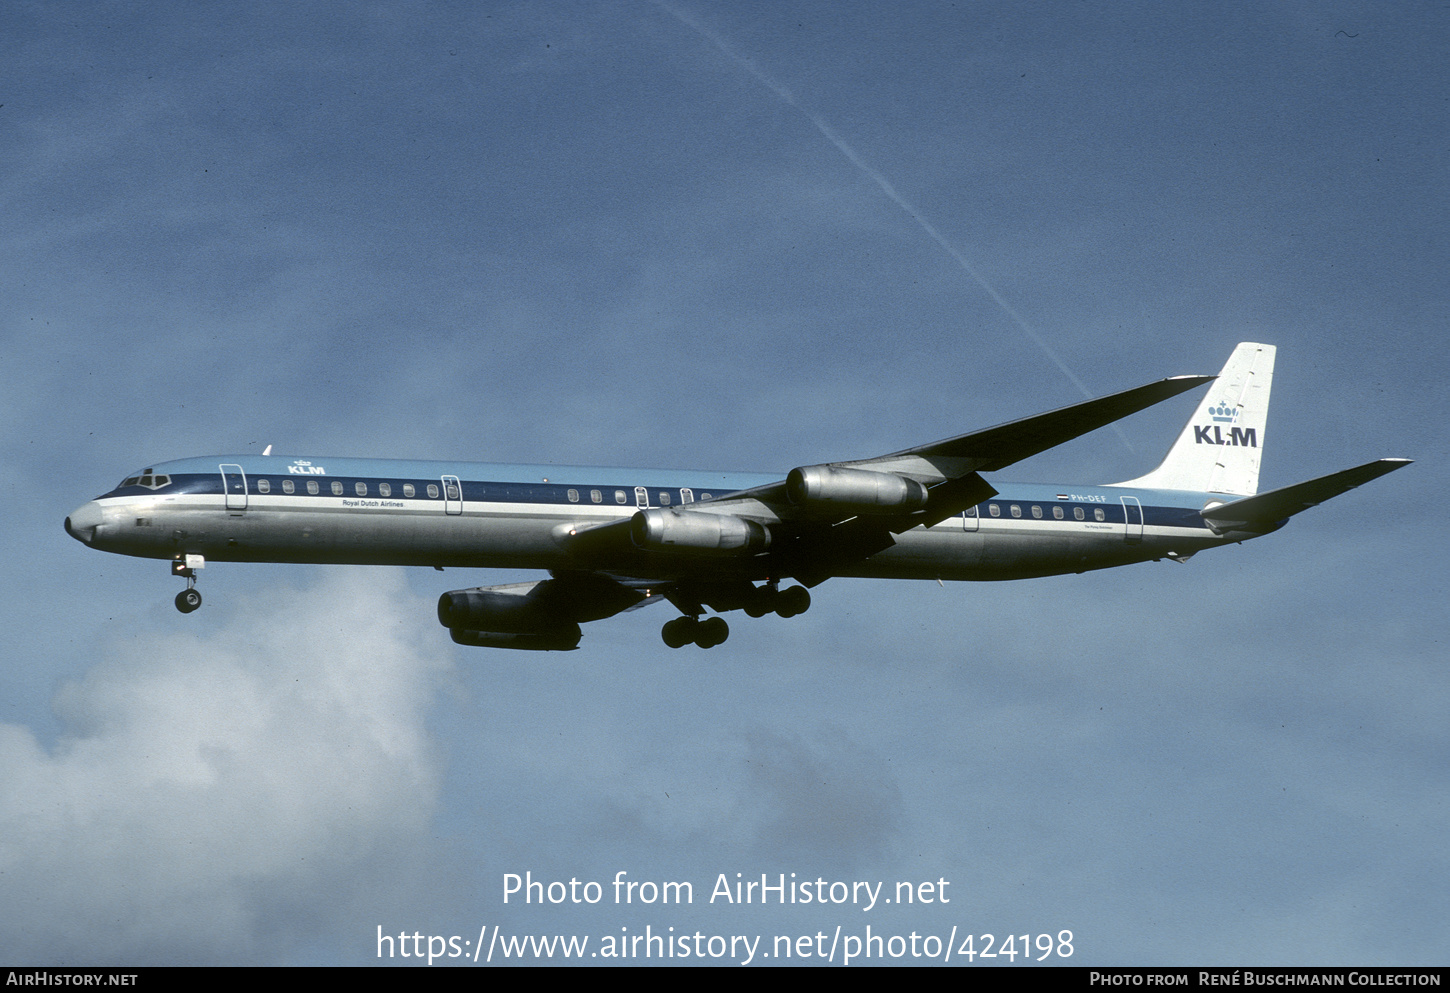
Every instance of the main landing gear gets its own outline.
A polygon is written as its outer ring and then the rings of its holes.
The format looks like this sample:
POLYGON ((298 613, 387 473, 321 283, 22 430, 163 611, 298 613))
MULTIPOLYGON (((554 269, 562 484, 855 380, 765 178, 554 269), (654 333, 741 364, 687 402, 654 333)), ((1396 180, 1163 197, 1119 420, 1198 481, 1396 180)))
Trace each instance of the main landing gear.
POLYGON ((803 613, 810 608, 811 600, 809 592, 804 586, 793 586, 782 591, 773 585, 766 585, 757 588, 751 598, 744 607, 747 614, 755 619, 774 612, 785 619, 803 613))
MULTIPOLYGON (((661 632, 662 639, 669 648, 676 649, 692 643, 702 648, 710 648, 725 642, 729 635, 729 626, 723 618, 716 616, 701 620, 698 614, 687 614, 665 623, 661 632)), ((794 586, 781 591, 773 583, 754 588, 742 606, 749 616, 758 618, 773 612, 784 618, 804 613, 812 603, 809 592, 804 586, 794 586)), ((737 602, 726 609, 741 605, 737 602)))
POLYGON ((172 561, 172 575, 183 576, 187 581, 187 588, 177 595, 175 601, 176 609, 185 614, 190 614, 202 605, 202 596, 196 588, 196 571, 204 567, 204 558, 199 555, 187 555, 184 560, 172 561))
POLYGON ((678 649, 692 642, 702 648, 709 648, 724 642, 728 638, 729 630, 727 622, 722 618, 717 616, 701 620, 694 616, 685 615, 674 619, 666 623, 662 629, 662 638, 668 647, 678 649))

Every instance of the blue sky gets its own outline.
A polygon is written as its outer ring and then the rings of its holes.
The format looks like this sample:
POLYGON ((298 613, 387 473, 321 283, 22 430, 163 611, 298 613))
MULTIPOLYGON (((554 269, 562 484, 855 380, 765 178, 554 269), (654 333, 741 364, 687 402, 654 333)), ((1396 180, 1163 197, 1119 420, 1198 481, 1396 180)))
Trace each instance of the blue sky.
MULTIPOLYGON (((875 933, 1075 933, 1073 964, 1444 964, 1450 876, 1444 530, 1447 222, 1447 11, 1436 5, 879 4, 630 2, 544 4, 7 4, 0 16, 0 326, 8 375, 1 401, 9 650, 0 685, 0 960, 40 963, 373 963, 377 929, 473 937, 480 928, 601 935, 645 928, 773 935, 873 926, 875 933), (441 591, 514 579, 515 573, 214 564, 204 572, 205 609, 182 617, 165 564, 95 554, 62 533, 64 514, 144 464, 196 454, 259 452, 766 471, 886 452, 1174 374, 1215 372, 1243 339, 1279 346, 1262 486, 1271 488, 1389 455, 1418 464, 1305 514, 1276 536, 1193 559, 1040 582, 980 585, 831 580, 806 616, 736 621, 726 646, 670 652, 659 641, 660 607, 590 625, 579 652, 517 655, 455 647, 432 615, 441 591), (703 902, 719 873, 847 880, 950 880, 950 906, 724 908, 703 902), (545 878, 691 880, 697 903, 680 909, 503 905, 504 873, 545 878)), ((1185 397, 1012 468, 1006 479, 1109 483, 1152 469, 1196 402, 1185 397)))

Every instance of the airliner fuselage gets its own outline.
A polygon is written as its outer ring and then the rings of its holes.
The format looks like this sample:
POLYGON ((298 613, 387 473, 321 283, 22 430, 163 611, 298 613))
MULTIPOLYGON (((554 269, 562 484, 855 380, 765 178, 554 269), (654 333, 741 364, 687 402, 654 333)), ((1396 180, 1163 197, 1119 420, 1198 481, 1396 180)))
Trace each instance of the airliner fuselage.
POLYGON ((932 443, 866 459, 796 467, 784 475, 309 457, 221 456, 152 464, 67 517, 66 532, 96 550, 171 560, 173 572, 188 581, 176 604, 187 614, 202 604, 195 576, 209 562, 288 562, 548 570, 551 579, 444 592, 438 616, 457 643, 479 646, 568 651, 579 644, 580 625, 664 598, 682 612, 661 631, 667 645, 712 647, 728 637, 727 623, 704 612, 795 615, 810 607, 809 588, 836 576, 950 580, 1008 580, 1078 572, 1166 558, 1182 562, 1203 549, 1272 533, 1296 513, 1408 463, 1388 458, 1264 494, 1257 490, 1274 356, 1271 345, 1239 344, 1219 377, 1177 377, 932 443), (1099 486, 988 483, 985 475, 1210 381, 1213 385, 1159 468, 1133 481, 1099 486))
MULTIPOLYGON (((573 534, 653 508, 700 509, 720 499, 781 479, 781 475, 329 458, 294 459, 251 455, 185 459, 148 467, 70 515, 68 531, 93 548, 142 557, 179 560, 197 554, 209 562, 331 563, 560 570, 578 566, 567 542, 573 534)), ((1247 536, 1216 535, 1199 514, 1213 495, 1103 487, 1004 484, 1000 494, 930 527, 918 527, 897 536, 893 545, 836 574, 863 577, 968 580, 1015 579, 1074 572, 1190 553, 1247 536)), ((655 579, 670 580, 705 571, 761 580, 769 578, 770 557, 658 560, 655 579)))

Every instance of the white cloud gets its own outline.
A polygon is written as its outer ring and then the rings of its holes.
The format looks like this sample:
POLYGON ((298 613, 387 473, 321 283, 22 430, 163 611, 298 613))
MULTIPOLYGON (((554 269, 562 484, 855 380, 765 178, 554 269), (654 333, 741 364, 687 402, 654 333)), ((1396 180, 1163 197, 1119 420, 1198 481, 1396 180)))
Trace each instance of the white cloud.
POLYGON ((124 647, 58 692, 55 705, 67 732, 50 752, 39 746, 28 728, 0 724, 0 898, 9 918, 0 956, 42 963, 265 961, 288 951, 277 943, 275 916, 279 904, 320 926, 359 896, 355 889, 395 886, 411 887, 409 880, 387 879, 421 851, 436 806, 442 769, 425 727, 426 712, 451 658, 427 623, 429 611, 406 592, 398 570, 332 570, 312 590, 274 592, 206 633, 181 633, 124 647))

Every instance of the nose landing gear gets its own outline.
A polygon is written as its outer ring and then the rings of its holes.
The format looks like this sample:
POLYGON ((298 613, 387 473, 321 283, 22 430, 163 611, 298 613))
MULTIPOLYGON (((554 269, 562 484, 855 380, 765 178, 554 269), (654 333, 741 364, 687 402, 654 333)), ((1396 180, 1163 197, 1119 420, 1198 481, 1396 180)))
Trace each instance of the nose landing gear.
POLYGON ((204 557, 187 554, 183 560, 172 561, 172 575, 183 576, 187 581, 187 588, 177 595, 175 602, 176 608, 184 614, 191 613, 202 605, 202 597, 199 591, 195 589, 197 571, 204 568, 204 557))

